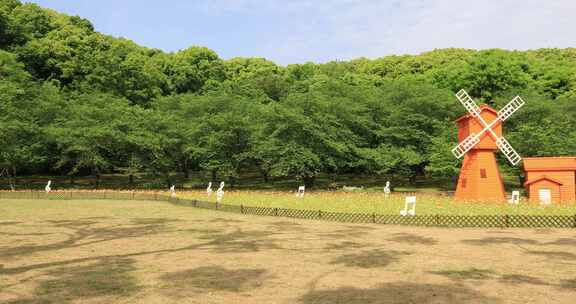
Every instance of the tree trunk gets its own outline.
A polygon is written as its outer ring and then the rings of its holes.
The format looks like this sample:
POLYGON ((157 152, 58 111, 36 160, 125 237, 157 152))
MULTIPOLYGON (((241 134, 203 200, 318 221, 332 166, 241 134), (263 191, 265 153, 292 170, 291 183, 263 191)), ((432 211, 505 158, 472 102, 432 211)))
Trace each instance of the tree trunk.
POLYGON ((100 185, 100 174, 98 173, 96 173, 96 181, 95 188, 98 189, 100 185))
POLYGON ((129 174, 129 187, 132 189, 134 189, 134 176, 133 174, 129 174))
POLYGON ((303 176, 303 181, 306 188, 307 189, 311 189, 313 187, 315 178, 314 176, 305 176, 304 178, 303 176))
POLYGON ((211 181, 216 181, 216 174, 217 172, 214 168, 211 172, 211 181))
POLYGON ((9 183, 11 190, 11 191, 15 191, 16 183, 17 182, 16 177, 16 167, 12 167, 12 172, 8 172, 9 178, 9 183))
POLYGON ((268 170, 262 170, 260 171, 264 182, 267 183, 269 182, 269 174, 268 170))
POLYGON ((167 184, 167 186, 169 189, 172 185, 172 181, 169 174, 165 174, 165 180, 167 184))
POLYGON ((190 175, 189 173, 188 162, 186 159, 183 163, 183 168, 182 168, 183 170, 184 176, 187 180, 188 179, 190 175))

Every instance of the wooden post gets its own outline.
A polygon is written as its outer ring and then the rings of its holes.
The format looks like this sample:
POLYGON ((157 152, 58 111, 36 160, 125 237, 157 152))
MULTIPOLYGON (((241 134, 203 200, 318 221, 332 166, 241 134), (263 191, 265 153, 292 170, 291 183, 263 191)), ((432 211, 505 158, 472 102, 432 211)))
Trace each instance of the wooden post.
POLYGON ((376 217, 375 213, 372 213, 372 223, 376 223, 376 217))
POLYGON ((573 217, 573 228, 576 228, 576 213, 573 217))
POLYGON ((322 217, 322 211, 320 210, 318 210, 318 218, 321 219, 322 217))
POLYGON ((278 208, 274 208, 274 212, 276 217, 278 216, 278 208))
POLYGON ((436 214, 435 217, 435 222, 437 226, 440 226, 440 218, 438 214, 436 214))
POLYGON ((244 207, 242 203, 241 206, 241 214, 244 214, 244 207))

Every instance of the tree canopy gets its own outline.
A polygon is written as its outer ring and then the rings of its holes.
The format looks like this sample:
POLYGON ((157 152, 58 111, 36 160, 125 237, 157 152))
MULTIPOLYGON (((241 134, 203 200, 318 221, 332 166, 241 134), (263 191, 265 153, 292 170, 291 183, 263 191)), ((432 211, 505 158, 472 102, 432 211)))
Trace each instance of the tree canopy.
POLYGON ((517 93, 528 102, 505 126, 506 136, 522 156, 576 155, 576 49, 543 49, 526 51, 443 49, 412 55, 280 66, 263 58, 234 58, 225 60, 206 47, 195 46, 172 53, 140 46, 126 39, 116 38, 96 32, 90 21, 77 16, 70 16, 17 0, 5 0, 0 3, 0 169, 12 177, 22 174, 52 174, 69 175, 123 172, 148 172, 169 178, 175 172, 203 171, 212 178, 221 177, 233 182, 244 172, 258 172, 264 180, 277 176, 291 177, 312 186, 318 174, 338 175, 348 173, 403 176, 411 180, 419 176, 451 178, 456 174, 459 164, 449 152, 456 143, 456 131, 453 120, 465 112, 452 94, 463 87, 478 101, 500 108, 517 93))

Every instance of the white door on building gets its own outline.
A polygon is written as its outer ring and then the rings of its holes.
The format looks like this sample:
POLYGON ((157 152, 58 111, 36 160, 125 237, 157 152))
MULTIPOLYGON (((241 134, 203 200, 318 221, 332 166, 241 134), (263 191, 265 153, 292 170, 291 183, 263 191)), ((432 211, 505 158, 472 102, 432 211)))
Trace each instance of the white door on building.
POLYGON ((539 200, 541 204, 550 204, 551 202, 551 190, 549 189, 539 189, 539 200))

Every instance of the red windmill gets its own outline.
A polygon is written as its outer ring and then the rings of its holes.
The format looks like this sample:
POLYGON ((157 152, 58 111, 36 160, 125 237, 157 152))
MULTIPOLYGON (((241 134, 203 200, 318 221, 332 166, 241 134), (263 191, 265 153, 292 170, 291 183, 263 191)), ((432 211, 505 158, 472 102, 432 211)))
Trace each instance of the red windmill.
POLYGON ((522 159, 502 135, 502 123, 521 107, 525 104, 518 95, 498 112, 487 105, 477 106, 471 97, 462 89, 455 95, 469 113, 456 120, 459 129, 458 133, 459 143, 451 152, 458 158, 464 157, 455 195, 455 199, 461 201, 505 201, 506 197, 502 180, 496 161, 494 152, 499 149, 514 166, 522 159))

